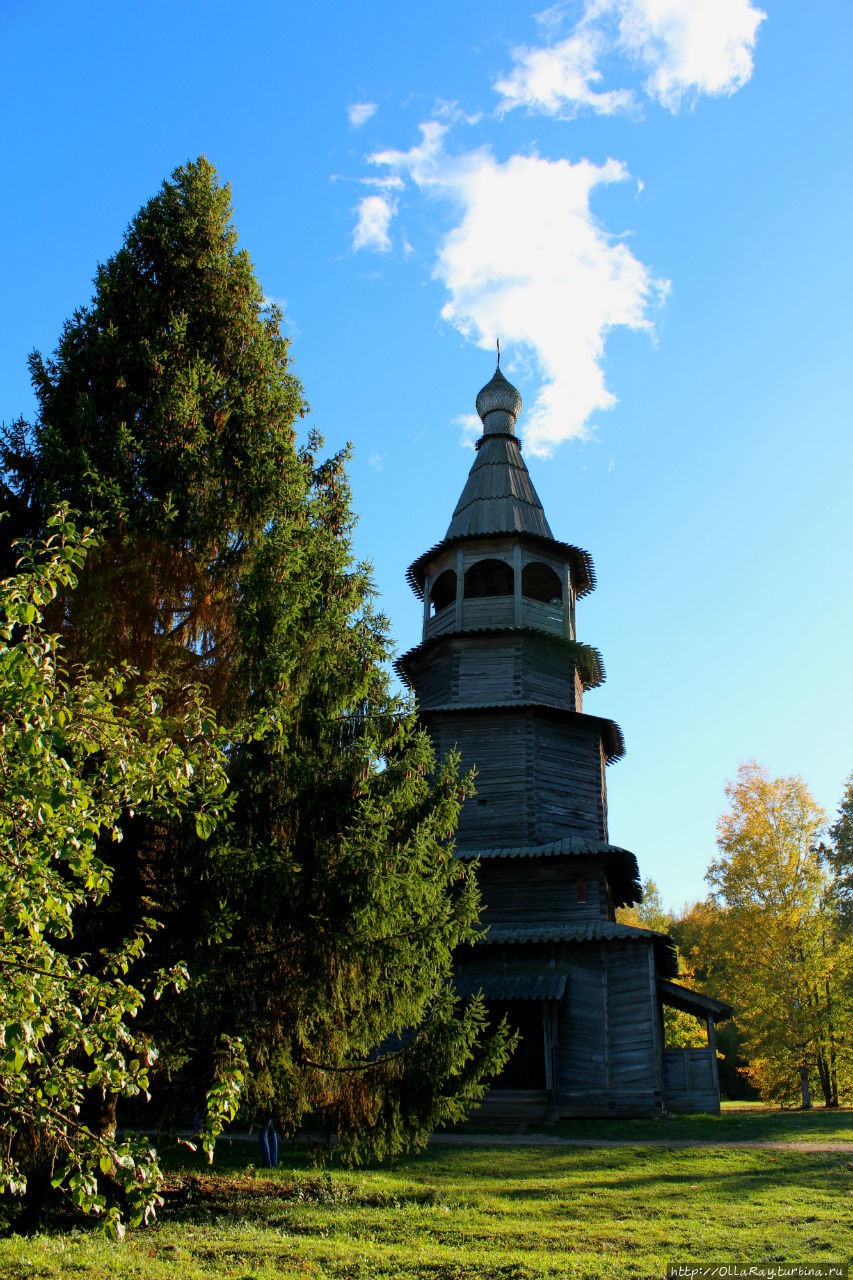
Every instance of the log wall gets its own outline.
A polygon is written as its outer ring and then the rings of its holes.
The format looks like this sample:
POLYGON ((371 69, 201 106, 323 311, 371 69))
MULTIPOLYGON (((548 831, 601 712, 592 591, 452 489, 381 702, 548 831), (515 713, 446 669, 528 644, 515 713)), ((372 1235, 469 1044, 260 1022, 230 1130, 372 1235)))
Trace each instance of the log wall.
POLYGON ((469 706, 477 704, 514 701, 535 703, 572 710, 581 710, 582 684, 574 663, 564 649, 529 633, 508 630, 503 634, 452 636, 434 651, 427 662, 412 674, 419 706, 422 710, 449 705, 469 706))
POLYGON ((442 754, 458 746, 464 770, 477 766, 476 795, 464 801, 455 843, 460 850, 544 843, 572 834, 607 839, 604 769, 600 730, 580 718, 563 721, 544 717, 534 709, 516 714, 497 708, 485 714, 421 711, 437 752, 442 754))
POLYGON ((485 908, 481 918, 484 923, 502 927, 555 926, 586 921, 607 919, 607 891, 600 865, 593 860, 575 856, 567 858, 554 857, 530 859, 485 859, 480 862, 477 873, 485 908))
POLYGON ((532 781, 533 815, 537 842, 545 843, 567 834, 576 833, 606 840, 606 817, 604 795, 604 769, 600 735, 581 722, 566 724, 545 720, 535 720, 532 748, 532 781))
POLYGON ((656 997, 651 988, 649 956, 650 948, 617 942, 606 946, 608 1016, 610 1051, 610 1081, 612 1089, 626 1091, 641 1091, 652 1087, 660 1095, 661 1085, 656 1024, 659 1016, 656 997))

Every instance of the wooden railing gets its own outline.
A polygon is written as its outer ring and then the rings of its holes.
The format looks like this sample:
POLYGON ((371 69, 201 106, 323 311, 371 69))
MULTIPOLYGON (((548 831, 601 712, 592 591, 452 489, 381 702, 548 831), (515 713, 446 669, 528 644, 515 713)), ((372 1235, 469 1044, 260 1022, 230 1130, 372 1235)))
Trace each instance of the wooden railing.
POLYGON ((522 597, 522 625, 531 626, 559 635, 563 634, 563 615, 562 606, 546 604, 522 597))
POLYGON ((678 1111, 719 1111, 719 1097, 715 1052, 709 1047, 693 1048, 665 1048, 663 1054, 663 1090, 665 1107, 678 1111))
MULTIPOLYGON (((515 604, 512 596, 496 596, 463 600, 461 629, 486 628, 492 626, 505 627, 514 625, 515 619, 515 604)), ((523 597, 521 601, 521 614, 518 625, 533 627, 557 635, 563 635, 563 612, 561 606, 547 604, 523 597)), ((456 606, 455 601, 430 617, 426 625, 425 639, 430 639, 457 629, 456 606)))
POLYGON ((456 623, 456 607, 455 603, 447 606, 429 619, 427 626, 427 638, 431 638, 455 629, 456 623))

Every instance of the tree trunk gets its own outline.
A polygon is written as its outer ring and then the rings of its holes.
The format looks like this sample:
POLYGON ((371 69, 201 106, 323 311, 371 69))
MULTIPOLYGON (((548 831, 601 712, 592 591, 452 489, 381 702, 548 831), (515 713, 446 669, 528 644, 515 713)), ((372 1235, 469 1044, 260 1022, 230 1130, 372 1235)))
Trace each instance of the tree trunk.
POLYGON ((807 1068, 805 1064, 801 1063, 799 1068, 800 1074, 800 1084, 802 1096, 802 1110, 811 1110, 812 1104, 807 1068))
POLYGON ((81 1121, 97 1136, 103 1139, 112 1138, 116 1130, 116 1119, 118 1095, 110 1091, 105 1091, 100 1088, 94 1088, 88 1091, 81 1112, 81 1121))
POLYGON ((824 1099, 825 1106, 832 1107, 832 1097, 831 1074, 824 1052, 821 1048, 818 1052, 817 1061, 818 1076, 821 1089, 824 1099))
POLYGON ((830 1092, 830 1096, 827 1100, 826 1106, 835 1108, 839 1107, 837 1073, 836 1050, 833 1021, 834 1009, 829 979, 827 976, 825 983, 826 1000, 829 1041, 829 1060, 828 1069, 830 1092))

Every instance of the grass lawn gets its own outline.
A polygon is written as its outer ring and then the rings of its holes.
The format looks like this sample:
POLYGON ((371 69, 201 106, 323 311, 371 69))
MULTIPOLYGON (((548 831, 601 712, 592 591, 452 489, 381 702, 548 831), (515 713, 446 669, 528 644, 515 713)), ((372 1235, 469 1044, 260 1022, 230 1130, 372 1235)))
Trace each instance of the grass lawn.
MULTIPOLYGON (((254 1169, 255 1143, 221 1143, 213 1171, 192 1156, 173 1158, 167 1205, 156 1227, 130 1233, 122 1245, 113 1245, 91 1230, 0 1240, 0 1275, 6 1280, 40 1277, 160 1280, 194 1280, 198 1277, 313 1277, 445 1280, 567 1278, 662 1277, 667 1261, 726 1262, 846 1262, 853 1254, 853 1156, 843 1151, 824 1153, 710 1147, 686 1149, 434 1146, 420 1155, 367 1171, 312 1170, 305 1153, 285 1148, 283 1166, 273 1172, 254 1169)), ((617 1138, 626 1126, 611 1122, 606 1136, 617 1138)), ((784 1117, 794 1127, 800 1116, 784 1117)))
POLYGON ((731 1142, 768 1141, 797 1142, 853 1142, 853 1108, 830 1111, 821 1108, 806 1112, 769 1108, 761 1104, 739 1104, 737 1109, 725 1105, 720 1115, 678 1115, 661 1118, 637 1119, 564 1120, 541 1131, 586 1140, 619 1139, 625 1141, 652 1139, 731 1142))

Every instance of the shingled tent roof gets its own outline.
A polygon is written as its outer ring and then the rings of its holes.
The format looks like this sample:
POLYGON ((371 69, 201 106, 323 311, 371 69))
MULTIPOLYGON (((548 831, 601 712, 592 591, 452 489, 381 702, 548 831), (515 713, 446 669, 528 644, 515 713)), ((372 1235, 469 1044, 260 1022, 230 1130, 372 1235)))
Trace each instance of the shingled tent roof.
POLYGON ((445 536, 445 540, 461 536, 478 536, 510 532, 524 532, 552 539, 553 535, 521 454, 520 444, 514 435, 484 435, 480 440, 477 455, 445 536))
POLYGON ((499 369, 478 395, 476 404, 483 426, 483 434, 476 444, 477 455, 443 540, 411 565, 407 577, 417 595, 422 597, 424 571, 427 563, 440 549, 464 539, 504 534, 524 534, 552 544, 568 555, 575 589, 579 597, 593 589, 596 580, 589 553, 555 540, 521 454, 521 445, 515 434, 515 424, 521 409, 521 398, 516 388, 509 383, 499 369))

